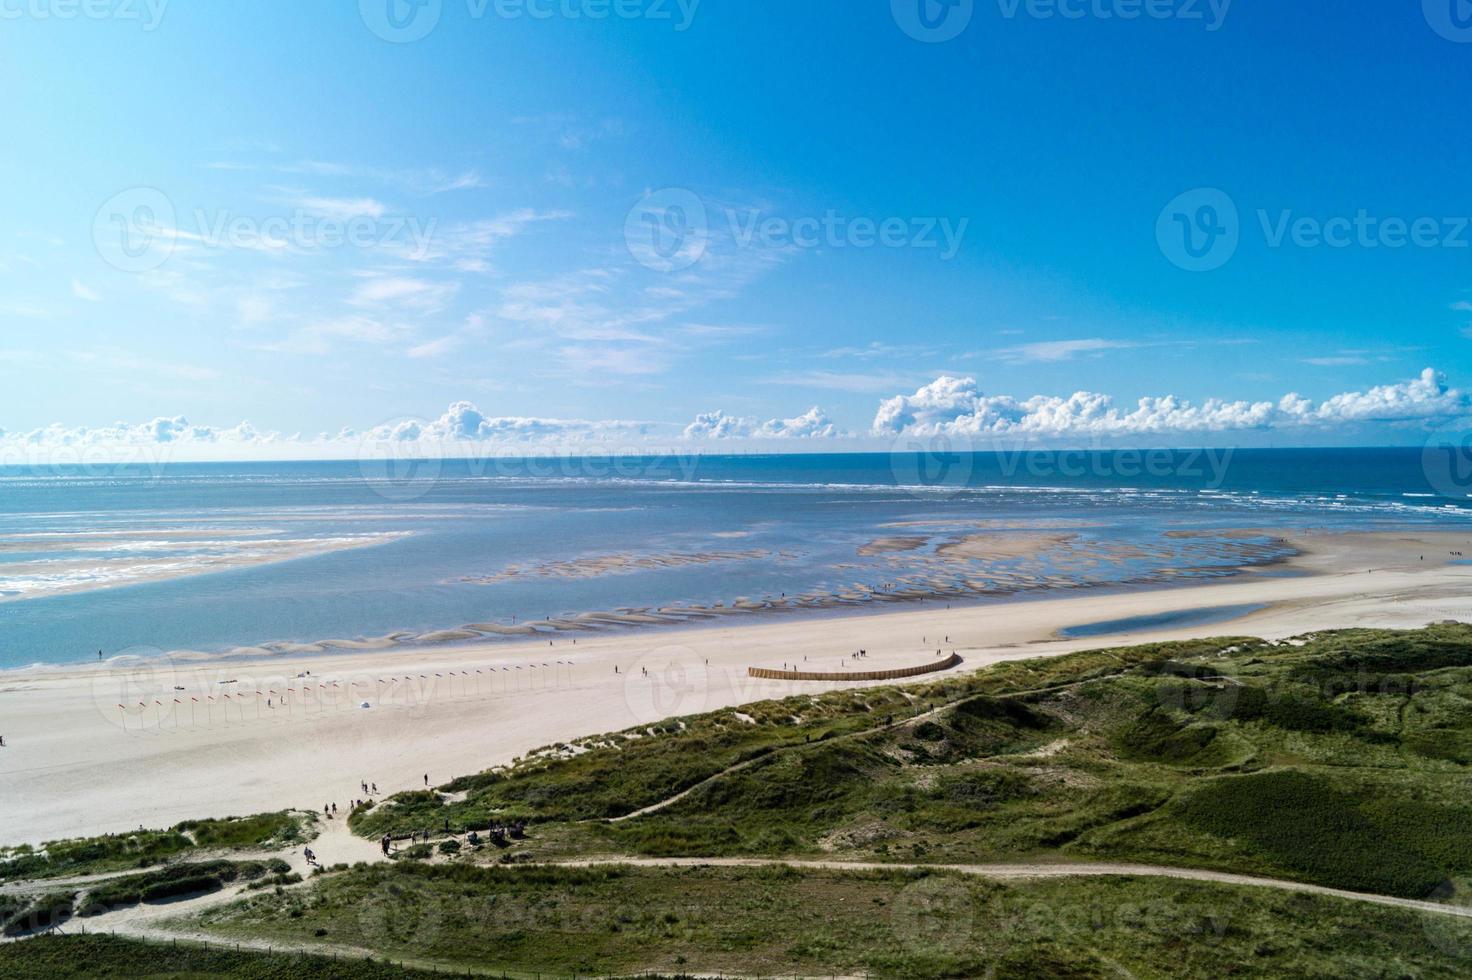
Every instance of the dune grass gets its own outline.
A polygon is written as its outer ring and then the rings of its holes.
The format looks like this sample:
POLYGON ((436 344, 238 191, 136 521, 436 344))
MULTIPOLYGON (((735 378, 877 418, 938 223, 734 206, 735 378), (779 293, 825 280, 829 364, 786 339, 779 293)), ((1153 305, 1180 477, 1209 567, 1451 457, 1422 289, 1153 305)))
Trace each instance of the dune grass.
POLYGON ((27 846, 0 849, 0 881, 29 880, 122 871, 148 867, 179 859, 192 853, 210 850, 273 850, 312 839, 315 816, 285 811, 276 813, 185 822, 166 830, 150 830, 44 843, 40 848, 27 846))
POLYGON ((1424 923, 1421 914, 1266 890, 1153 879, 1078 879, 1006 884, 944 873, 803 871, 780 868, 522 868, 410 864, 364 866, 314 881, 309 891, 263 894, 208 914, 203 923, 215 933, 293 942, 328 942, 373 948, 389 956, 417 956, 455 968, 469 965, 564 976, 659 973, 814 976, 841 973, 888 977, 1325 976, 1453 976, 1472 967, 1472 923, 1424 923))
POLYGON ((231 950, 184 943, 157 944, 101 935, 52 935, 0 946, 0 980, 53 980, 60 977, 94 980, 122 978, 168 978, 172 980, 205 980, 212 977, 233 980, 418 980, 436 975, 432 972, 361 959, 349 959, 279 952, 275 953, 231 950))
POLYGON ((507 770, 456 781, 465 801, 449 802, 437 792, 410 793, 353 816, 359 832, 473 827, 509 817, 530 820, 537 854, 620 853, 666 856, 845 856, 898 861, 975 861, 1036 857, 1138 860, 1275 875, 1345 888, 1422 898, 1472 870, 1472 850, 1458 844, 1472 825, 1472 774, 1457 754, 1472 741, 1472 628, 1445 624, 1418 631, 1347 631, 1276 643, 1240 638, 1161 644, 1013 664, 934 684, 789 699, 743 708, 755 725, 722 711, 665 724, 662 730, 586 739, 572 758, 549 752, 507 770), (596 818, 626 814, 698 784, 694 792, 665 809, 616 824, 596 818), (939 705, 928 719, 905 720, 939 705))

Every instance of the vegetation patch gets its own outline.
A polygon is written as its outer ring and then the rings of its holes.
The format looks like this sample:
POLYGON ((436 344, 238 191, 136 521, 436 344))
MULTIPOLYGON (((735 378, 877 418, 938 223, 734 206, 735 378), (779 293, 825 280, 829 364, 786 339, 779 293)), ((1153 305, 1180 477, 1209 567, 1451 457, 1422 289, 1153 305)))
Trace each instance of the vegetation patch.
POLYGON ((311 816, 288 811, 251 817, 183 822, 167 830, 149 830, 45 843, 38 849, 28 845, 11 848, 0 848, 0 880, 28 880, 129 870, 162 864, 199 850, 274 850, 310 839, 311 816))
POLYGON ((229 884, 241 881, 254 882, 270 876, 283 877, 290 872, 290 867, 284 860, 272 859, 267 861, 233 862, 223 860, 209 862, 173 864, 157 871, 108 880, 89 888, 80 910, 82 916, 95 916, 117 909, 148 902, 158 902, 217 891, 229 884))

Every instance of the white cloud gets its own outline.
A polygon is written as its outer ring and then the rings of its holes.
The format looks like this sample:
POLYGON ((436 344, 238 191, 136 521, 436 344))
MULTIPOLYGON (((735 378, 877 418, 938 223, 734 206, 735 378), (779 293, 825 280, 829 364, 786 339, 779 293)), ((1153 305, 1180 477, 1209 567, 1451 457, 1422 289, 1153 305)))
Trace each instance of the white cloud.
POLYGON ((419 359, 438 357, 455 349, 461 344, 461 337, 452 334, 416 345, 410 348, 407 353, 410 358, 419 359))
POLYGON ((380 320, 361 315, 353 315, 317 321, 295 329, 282 340, 251 345, 256 349, 280 353, 323 354, 330 352, 336 342, 341 341, 362 344, 383 344, 400 339, 405 333, 404 329, 391 326, 380 320))
POLYGON ((458 292, 459 284, 452 282, 436 282, 420 278, 401 276, 375 276, 364 281, 354 292, 350 302, 357 306, 398 305, 428 312, 440 309, 458 292))
POLYGON ((71 282, 71 289, 74 296, 80 299, 90 302, 100 302, 100 296, 94 291, 78 279, 73 278, 71 282))
POLYGON ((1059 362, 1073 359, 1075 355, 1139 347, 1136 343, 1106 340, 1101 338, 1091 338, 1040 342, 1005 348, 996 352, 1003 360, 1019 362, 1059 362))
POLYGON ((464 272, 484 272, 490 269, 490 256, 497 245, 526 231, 539 224, 565 220, 572 217, 572 212, 561 210, 540 211, 524 207, 489 219, 445 225, 433 220, 425 224, 423 234, 400 249, 402 259, 418 263, 441 263, 464 272))
POLYGON ((752 418, 732 416, 720 411, 701 414, 683 431, 687 439, 730 439, 734 438, 777 439, 833 439, 845 434, 818 408, 814 407, 804 414, 788 419, 772 419, 762 423, 752 418))
POLYGON ((550 448, 569 447, 591 448, 601 452, 637 450, 662 435, 674 440, 678 427, 663 423, 617 420, 589 420, 485 415, 472 402, 456 402, 436 419, 409 419, 356 429, 350 427, 311 438, 259 430, 246 421, 227 428, 191 423, 185 416, 161 417, 137 425, 121 422, 99 427, 52 425, 26 432, 0 431, 0 460, 12 460, 18 456, 38 461, 96 460, 103 451, 122 459, 137 455, 150 460, 162 457, 220 459, 265 458, 356 458, 392 455, 396 447, 410 442, 430 452, 441 447, 447 456, 476 447, 488 450, 503 446, 550 448))
POLYGON ((1316 366, 1348 366, 1363 365, 1369 363, 1364 357, 1357 355, 1338 355, 1334 356, 1313 357, 1302 359, 1304 363, 1316 366))
POLYGON ((364 217, 376 220, 384 216, 387 210, 386 205, 372 198, 352 198, 309 196, 299 199, 298 204, 303 210, 330 218, 344 221, 364 217))
POLYGON ((1415 379, 1359 392, 1342 393, 1317 404, 1293 392, 1274 402, 1225 401, 1213 398, 1197 404, 1173 395, 1141 398, 1133 410, 1121 410, 1108 395, 1080 391, 1066 398, 1038 395, 1022 400, 1007 396, 985 396, 973 378, 942 377, 909 395, 898 395, 882 402, 872 425, 875 435, 957 435, 966 437, 1076 435, 1103 436, 1214 432, 1375 422, 1405 422, 1435 420, 1472 412, 1472 394, 1447 387, 1443 375, 1428 367, 1415 379))

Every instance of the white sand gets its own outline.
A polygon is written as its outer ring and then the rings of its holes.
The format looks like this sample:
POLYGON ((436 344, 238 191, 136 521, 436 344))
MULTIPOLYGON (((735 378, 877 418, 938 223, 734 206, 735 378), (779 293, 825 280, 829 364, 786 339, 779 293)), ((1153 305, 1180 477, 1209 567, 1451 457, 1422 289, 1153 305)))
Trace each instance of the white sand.
POLYGON ((925 662, 938 648, 963 654, 966 672, 995 662, 1171 637, 1248 634, 1271 638, 1352 626, 1415 627, 1446 619, 1472 620, 1472 568, 1448 564, 1448 550, 1472 550, 1472 535, 1426 533, 1314 537, 1302 565, 1318 574, 1296 578, 1259 578, 1127 595, 1085 593, 1067 597, 946 609, 943 600, 867 614, 717 620, 715 625, 559 638, 422 650, 357 651, 224 663, 190 661, 126 669, 69 668, 0 673, 0 843, 16 843, 172 824, 182 819, 350 803, 363 779, 376 782, 382 795, 479 771, 556 741, 653 723, 663 718, 842 686, 748 679, 746 667, 804 663, 817 669, 875 669, 925 662), (1073 641, 1052 638, 1061 627, 1200 607, 1262 603, 1270 607, 1228 624, 1073 641), (236 691, 229 708, 196 709, 197 724, 190 721, 189 699, 215 696, 236 691), (297 687, 289 709, 266 707, 247 691, 282 691, 297 687), (152 701, 178 697, 185 705, 162 720, 152 701), (312 693, 304 703, 298 671, 311 670, 312 693), (862 647, 871 655, 863 662, 847 661, 847 654, 862 647))

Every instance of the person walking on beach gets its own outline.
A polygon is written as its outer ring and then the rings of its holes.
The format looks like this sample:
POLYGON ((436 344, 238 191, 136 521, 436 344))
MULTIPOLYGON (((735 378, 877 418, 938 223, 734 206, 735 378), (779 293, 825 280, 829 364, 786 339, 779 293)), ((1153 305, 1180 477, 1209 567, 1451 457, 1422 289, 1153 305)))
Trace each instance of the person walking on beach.
POLYGON ((425 787, 428 787, 429 783, 427 772, 423 777, 425 787))

